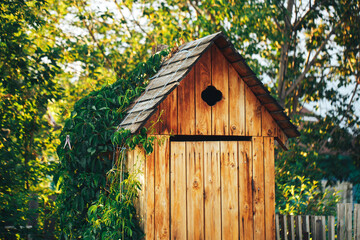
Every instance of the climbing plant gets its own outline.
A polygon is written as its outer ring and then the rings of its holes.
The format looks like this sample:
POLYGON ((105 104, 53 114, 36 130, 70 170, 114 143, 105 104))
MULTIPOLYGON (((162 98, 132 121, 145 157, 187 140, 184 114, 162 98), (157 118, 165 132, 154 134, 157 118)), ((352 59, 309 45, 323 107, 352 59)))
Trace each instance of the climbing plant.
POLYGON ((100 90, 92 92, 87 96, 78 101, 75 105, 70 118, 66 120, 65 125, 60 137, 61 143, 57 150, 60 161, 60 167, 55 178, 61 193, 58 199, 60 218, 61 238, 67 239, 82 238, 86 232, 87 238, 128 239, 141 235, 141 231, 137 226, 135 218, 135 211, 132 200, 137 197, 135 192, 140 186, 133 178, 123 181, 126 177, 121 170, 122 159, 124 155, 124 148, 133 149, 136 145, 141 145, 147 153, 152 152, 152 138, 147 137, 147 129, 142 129, 139 134, 132 135, 129 130, 117 129, 126 112, 127 107, 145 89, 149 78, 157 72, 161 64, 162 58, 167 55, 168 51, 163 51, 149 58, 147 62, 138 64, 136 68, 128 74, 126 78, 121 78, 111 85, 105 86, 100 90), (109 221, 109 214, 113 217, 109 221), (94 203, 94 207, 89 208, 94 203))

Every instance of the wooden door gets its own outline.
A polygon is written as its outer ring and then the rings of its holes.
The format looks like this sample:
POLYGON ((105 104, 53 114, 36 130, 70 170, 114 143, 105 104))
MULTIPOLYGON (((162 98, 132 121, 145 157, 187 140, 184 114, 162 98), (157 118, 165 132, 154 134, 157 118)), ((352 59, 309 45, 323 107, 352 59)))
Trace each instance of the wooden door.
POLYGON ((251 141, 198 141, 196 142, 171 142, 170 151, 170 233, 171 239, 212 239, 216 240, 221 239, 253 239, 253 219, 252 174, 251 141))

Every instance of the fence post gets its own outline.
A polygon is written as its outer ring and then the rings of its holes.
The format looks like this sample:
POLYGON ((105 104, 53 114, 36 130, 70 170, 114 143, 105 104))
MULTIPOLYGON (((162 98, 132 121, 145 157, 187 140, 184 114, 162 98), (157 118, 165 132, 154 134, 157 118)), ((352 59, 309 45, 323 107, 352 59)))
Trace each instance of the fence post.
POLYGON ((328 216, 328 240, 335 240, 335 217, 333 216, 328 216))
POLYGON ((310 238, 310 230, 309 217, 310 216, 306 215, 304 216, 303 217, 302 227, 303 235, 303 239, 305 240, 309 240, 310 238))
POLYGON ((326 220, 325 216, 321 216, 320 218, 321 218, 322 227, 321 231, 322 233, 322 239, 326 240, 326 220))
POLYGON ((313 240, 317 240, 316 229, 316 216, 311 215, 310 218, 311 224, 310 233, 311 231, 311 236, 313 240))
POLYGON ((283 222, 282 227, 282 239, 284 240, 288 240, 287 233, 287 217, 286 215, 282 215, 282 224, 283 222))
POLYGON ((338 239, 345 239, 345 219, 344 221, 345 215, 345 204, 339 203, 341 204, 337 204, 337 218, 338 216, 337 223, 337 233, 338 239))
POLYGON ((351 203, 347 203, 345 204, 346 214, 346 218, 345 222, 346 228, 346 238, 344 239, 351 240, 352 240, 352 205, 351 203))
POLYGON ((315 239, 318 240, 327 240, 323 238, 322 231, 323 227, 324 227, 322 222, 321 220, 321 216, 317 216, 313 217, 315 218, 315 239))
POLYGON ((292 215, 290 215, 288 220, 289 222, 289 232, 290 238, 291 240, 295 240, 295 236, 294 221, 294 216, 292 215))
POLYGON ((360 240, 360 204, 354 204, 354 239, 356 240, 360 240))
POLYGON ((302 220, 301 215, 297 215, 295 221, 296 219, 296 240, 303 240, 302 231, 302 220))
POLYGON ((279 240, 280 240, 280 229, 279 216, 277 213, 275 217, 276 231, 276 239, 279 240))

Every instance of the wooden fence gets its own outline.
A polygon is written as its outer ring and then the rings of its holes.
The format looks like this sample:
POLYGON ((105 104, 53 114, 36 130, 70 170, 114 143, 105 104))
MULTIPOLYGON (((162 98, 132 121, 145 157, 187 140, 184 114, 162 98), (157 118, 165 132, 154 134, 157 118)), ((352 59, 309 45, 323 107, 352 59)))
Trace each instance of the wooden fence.
POLYGON ((360 204, 343 203, 337 205, 337 216, 313 216, 305 215, 301 216, 285 215, 276 215, 276 239, 279 240, 335 240, 335 239, 342 240, 360 240, 360 204))

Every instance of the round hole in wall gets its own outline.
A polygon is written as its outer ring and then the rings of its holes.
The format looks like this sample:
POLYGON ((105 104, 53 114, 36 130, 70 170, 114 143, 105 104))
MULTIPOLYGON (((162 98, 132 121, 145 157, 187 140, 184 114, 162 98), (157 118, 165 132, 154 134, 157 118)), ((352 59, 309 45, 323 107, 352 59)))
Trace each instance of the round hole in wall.
POLYGON ((215 88, 214 86, 210 85, 203 91, 202 90, 201 96, 202 100, 204 100, 209 106, 213 106, 222 99, 222 92, 215 88))

